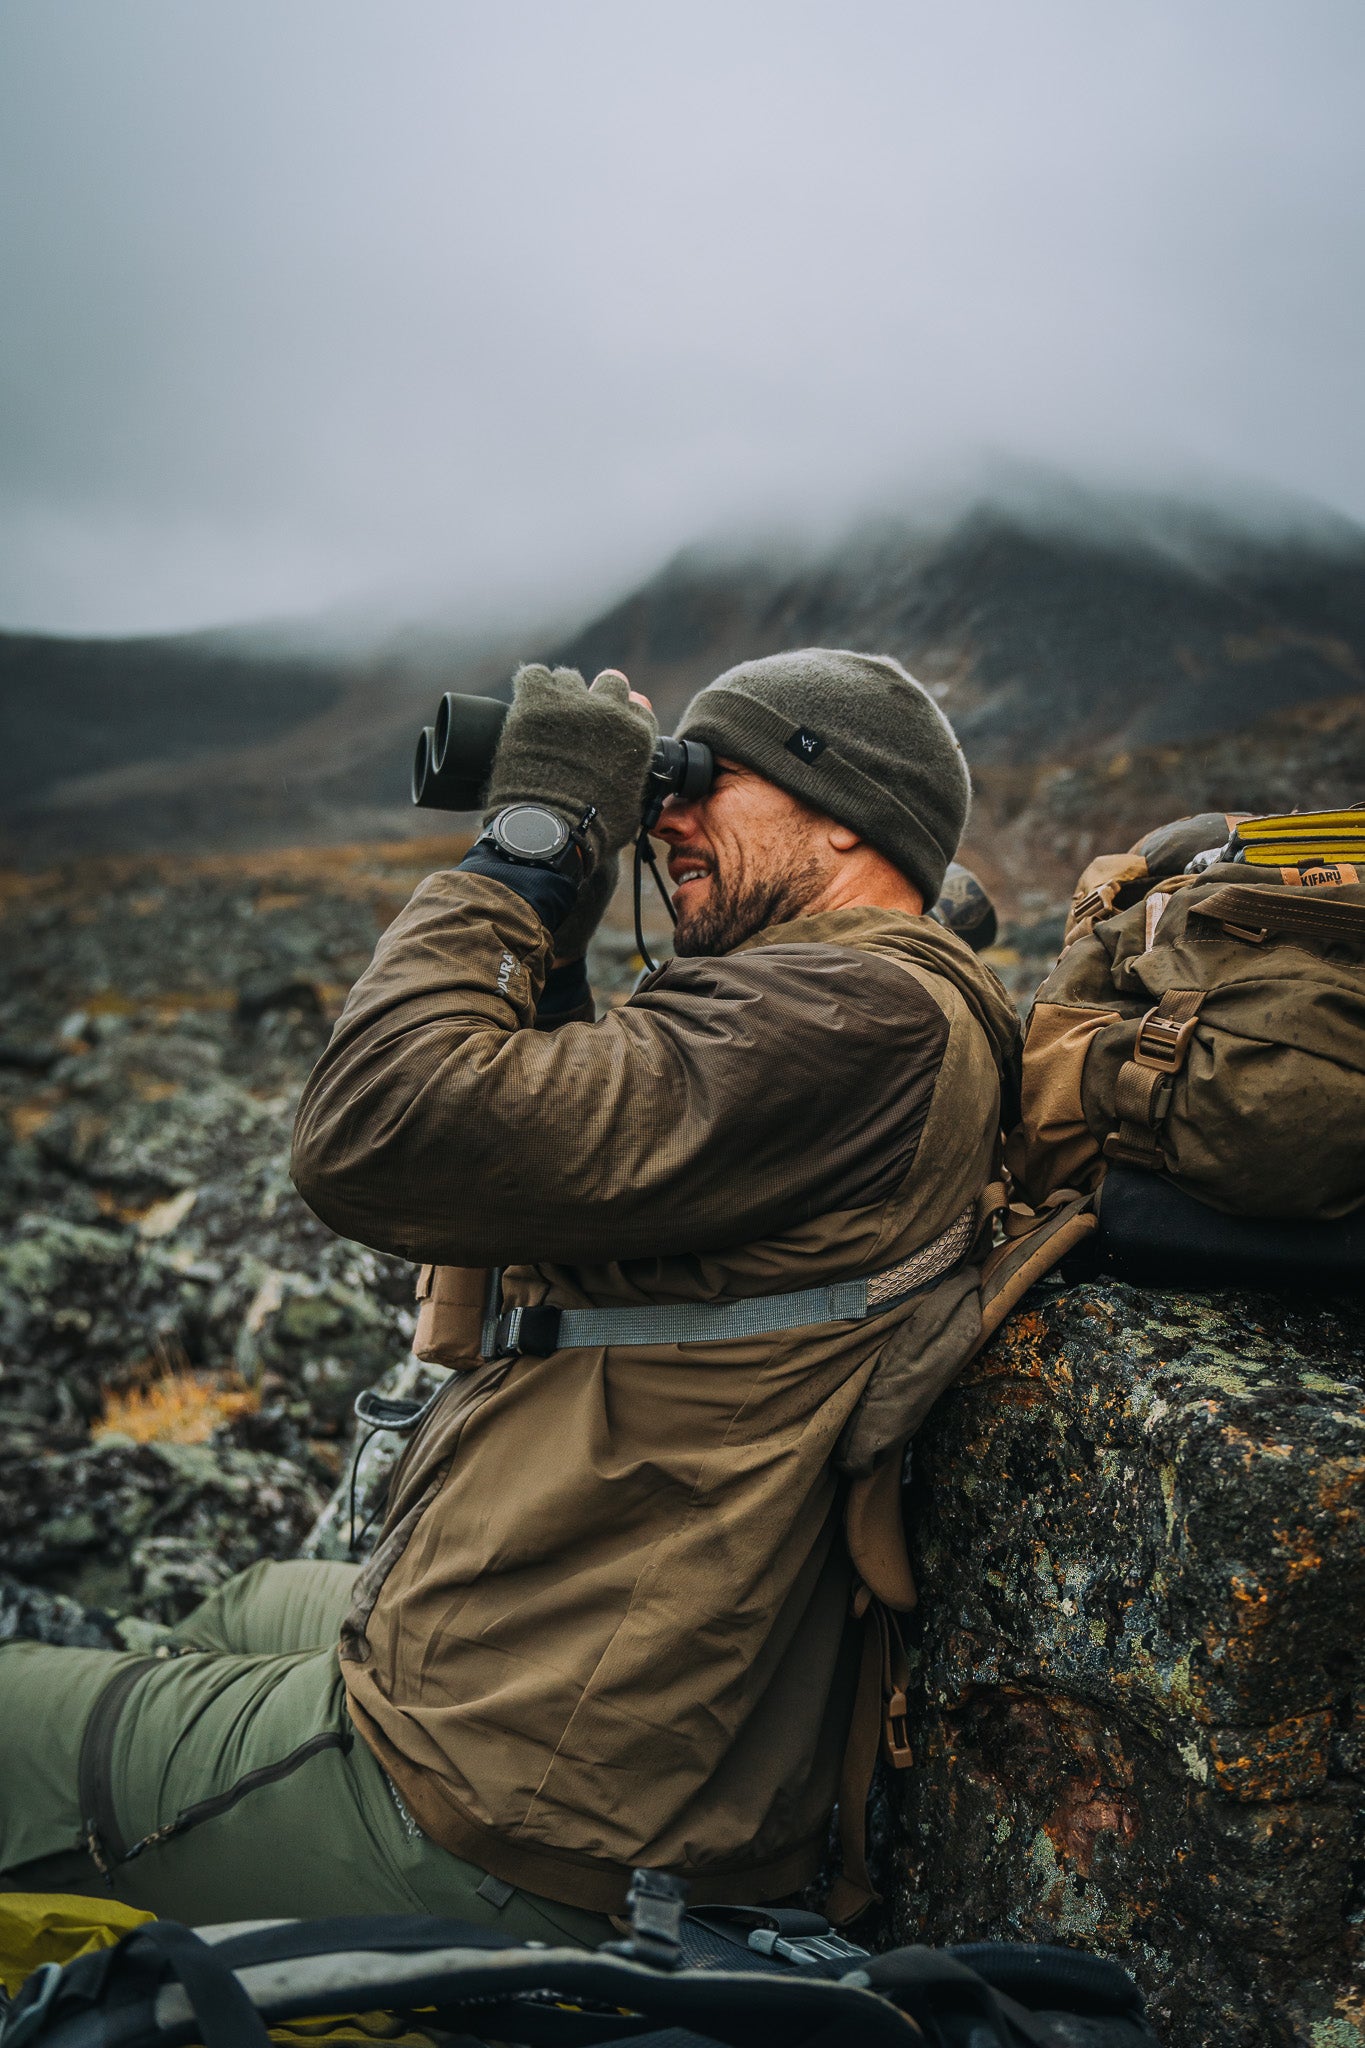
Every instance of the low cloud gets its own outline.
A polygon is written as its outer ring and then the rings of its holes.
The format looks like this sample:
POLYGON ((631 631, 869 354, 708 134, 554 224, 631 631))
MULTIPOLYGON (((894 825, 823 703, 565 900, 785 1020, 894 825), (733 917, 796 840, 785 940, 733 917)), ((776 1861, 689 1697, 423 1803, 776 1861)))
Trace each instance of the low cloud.
POLYGON ((812 4, 457 4, 457 0, 236 0, 232 9, 186 8, 180 0, 10 0, 0 33, 0 622, 63 630, 144 630, 331 610, 488 621, 591 606, 698 532, 791 522, 836 528, 865 504, 927 501, 981 452, 1135 486, 1301 497, 1365 518, 1365 426, 1357 394, 1365 277, 1365 130, 1357 117, 1365 18, 1356 4, 1160 0, 1099 10, 1081 0, 812 4))

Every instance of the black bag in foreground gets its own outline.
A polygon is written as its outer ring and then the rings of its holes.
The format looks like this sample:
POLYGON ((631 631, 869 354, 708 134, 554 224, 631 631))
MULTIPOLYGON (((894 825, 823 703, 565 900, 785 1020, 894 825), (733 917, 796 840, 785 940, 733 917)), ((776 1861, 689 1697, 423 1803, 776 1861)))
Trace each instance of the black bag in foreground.
POLYGON ((631 1938, 596 1951, 505 1944, 495 1931, 452 1920, 396 1916, 244 1924, 196 1932, 171 1922, 148 1922, 107 1950, 34 1972, 0 2022, 1 2048, 267 2048, 268 2028, 296 2019, 385 2011, 447 2048, 472 2048, 488 2040, 534 2048, 589 2048, 624 2041, 654 2048, 903 2048, 918 2042, 937 2048, 1155 2048, 1139 1992, 1119 1966, 1074 1951, 987 1942, 944 1951, 910 1948, 872 1957, 830 1932, 814 1915, 724 1908, 686 1917, 678 1910, 636 1917, 631 1938))
POLYGON ((1310 1221, 1226 1215, 1200 1202, 1170 1180, 1142 1171, 1115 1165, 1102 1181, 1095 1202, 1098 1226, 1063 1262, 1062 1271, 1069 1282, 1104 1273, 1136 1285, 1200 1290, 1228 1286, 1311 1294, 1365 1294, 1365 1208, 1335 1219, 1310 1221))

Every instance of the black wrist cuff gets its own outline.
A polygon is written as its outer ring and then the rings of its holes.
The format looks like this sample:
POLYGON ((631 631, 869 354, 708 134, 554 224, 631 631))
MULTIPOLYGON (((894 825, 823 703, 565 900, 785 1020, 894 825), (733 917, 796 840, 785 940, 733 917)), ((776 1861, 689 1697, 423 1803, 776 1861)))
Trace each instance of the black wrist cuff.
POLYGON ((537 1021, 546 1024, 591 1011, 592 997, 585 959, 581 957, 553 967, 548 975, 537 1006, 537 1021))
POLYGON ((478 874, 503 883, 529 903, 549 931, 556 931, 574 907, 580 883, 572 877, 549 868, 509 861, 490 845, 479 844, 459 864, 457 871, 478 874))

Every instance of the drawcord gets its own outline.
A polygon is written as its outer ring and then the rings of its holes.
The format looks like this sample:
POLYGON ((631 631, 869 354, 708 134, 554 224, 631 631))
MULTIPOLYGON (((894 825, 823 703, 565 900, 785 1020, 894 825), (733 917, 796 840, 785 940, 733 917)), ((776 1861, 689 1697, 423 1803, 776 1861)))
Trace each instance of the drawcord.
POLYGON ((642 914, 642 888, 644 864, 648 864, 659 894, 672 923, 676 925, 677 914, 664 882, 651 844, 649 826, 644 824, 636 841, 633 874, 634 927, 637 949, 646 970, 653 973, 658 965, 650 955, 643 933, 642 914))
POLYGON ((356 1528, 358 1476, 363 1454, 380 1430, 374 1426, 358 1443, 352 1458, 349 1482, 349 1531, 348 1554, 353 1560, 358 1544, 368 1532, 374 1521, 377 1508, 372 1508, 358 1535, 356 1528))

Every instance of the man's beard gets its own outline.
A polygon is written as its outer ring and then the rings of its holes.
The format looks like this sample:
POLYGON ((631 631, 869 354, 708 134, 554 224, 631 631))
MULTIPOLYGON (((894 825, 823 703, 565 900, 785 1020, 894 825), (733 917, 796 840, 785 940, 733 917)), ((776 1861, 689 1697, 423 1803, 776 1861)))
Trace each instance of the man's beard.
POLYGON ((798 917, 818 892, 827 877, 819 862, 807 856, 794 858, 786 868, 750 879, 743 870, 728 878, 708 864, 710 886, 706 899, 693 909, 681 908, 674 933, 674 952, 681 957, 725 955, 762 930, 798 917))

